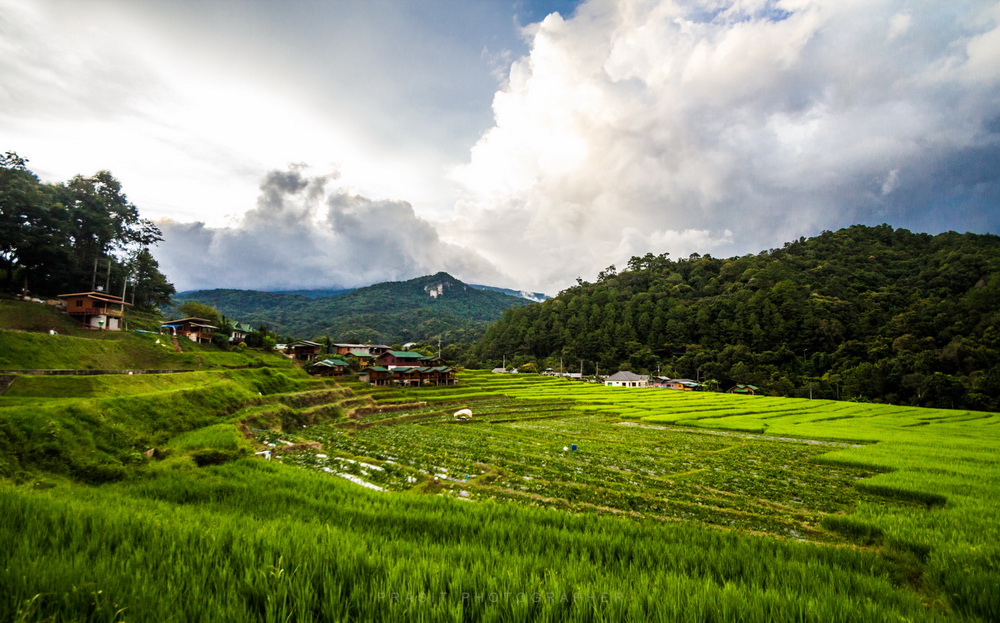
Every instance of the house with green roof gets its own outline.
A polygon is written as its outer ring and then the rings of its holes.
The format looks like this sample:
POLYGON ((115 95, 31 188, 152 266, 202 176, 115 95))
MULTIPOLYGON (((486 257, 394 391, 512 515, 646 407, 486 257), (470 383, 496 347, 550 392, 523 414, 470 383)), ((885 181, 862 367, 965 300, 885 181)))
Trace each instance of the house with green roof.
POLYGON ((248 334, 253 331, 253 328, 248 325, 238 322, 233 322, 232 325, 233 329, 229 339, 229 342, 233 344, 237 344, 245 341, 248 334))
POLYGON ((332 376, 345 374, 350 366, 349 362, 339 358, 332 357, 310 364, 310 373, 325 376, 332 376))

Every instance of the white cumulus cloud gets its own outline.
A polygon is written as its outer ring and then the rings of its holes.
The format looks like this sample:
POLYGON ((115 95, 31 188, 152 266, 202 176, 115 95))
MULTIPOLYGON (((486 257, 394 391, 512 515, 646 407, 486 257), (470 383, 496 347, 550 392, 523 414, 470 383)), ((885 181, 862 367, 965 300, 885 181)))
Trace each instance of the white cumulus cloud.
POLYGON ((1000 161, 1000 90, 998 10, 996 2, 913 3, 890 0, 743 0, 590 0, 568 17, 554 14, 530 28, 531 53, 513 63, 505 86, 493 99, 495 123, 472 148, 469 161, 452 174, 466 189, 442 237, 472 246, 527 287, 555 290, 634 254, 669 252, 673 255, 758 251, 797 237, 858 222, 920 227, 930 217, 981 225, 995 209, 1000 171, 982 163, 1000 161))

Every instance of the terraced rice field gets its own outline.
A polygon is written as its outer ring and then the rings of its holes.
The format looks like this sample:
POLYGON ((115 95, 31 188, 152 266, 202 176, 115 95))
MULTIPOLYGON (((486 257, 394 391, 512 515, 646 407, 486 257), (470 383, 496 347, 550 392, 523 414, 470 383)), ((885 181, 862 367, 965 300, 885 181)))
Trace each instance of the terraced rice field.
POLYGON ((302 434, 323 444, 323 452, 292 453, 283 460, 308 468, 348 475, 387 490, 426 489, 473 502, 492 499, 587 513, 618 515, 641 521, 671 521, 809 541, 890 547, 927 564, 943 587, 978 609, 1000 608, 994 589, 1000 580, 997 515, 1000 484, 1000 415, 803 399, 789 399, 653 389, 636 390, 539 377, 466 373, 459 387, 389 392, 393 400, 420 398, 428 406, 394 416, 395 420, 363 416, 352 422, 312 427, 302 434), (465 406, 476 414, 470 421, 456 421, 450 413, 465 406))
POLYGON ((64 469, 0 483, 0 611, 12 620, 429 621, 971 621, 1000 621, 999 467, 997 415, 607 387, 544 378, 464 373, 460 387, 376 390, 349 383, 339 386, 265 369, 193 373, 171 378, 26 381, 4 400, 3 426, 10 444, 6 467, 64 469), (279 450, 271 462, 251 455, 251 445, 279 450), (470 421, 453 417, 461 407, 474 411, 470 421), (147 458, 131 449, 152 447, 155 455, 147 458))
POLYGON ((823 514, 849 511, 869 495, 854 488, 854 483, 875 473, 862 468, 818 465, 813 460, 817 455, 847 444, 815 444, 753 436, 722 435, 626 421, 612 416, 573 409, 571 403, 501 399, 476 403, 472 420, 456 422, 451 413, 454 409, 395 414, 395 418, 422 416, 394 424, 379 416, 360 418, 358 427, 333 424, 311 427, 304 437, 323 443, 323 451, 286 454, 285 460, 305 467, 354 476, 384 489, 404 490, 429 481, 448 494, 471 500, 487 498, 574 510, 696 522, 803 538, 829 538, 819 524, 823 514))

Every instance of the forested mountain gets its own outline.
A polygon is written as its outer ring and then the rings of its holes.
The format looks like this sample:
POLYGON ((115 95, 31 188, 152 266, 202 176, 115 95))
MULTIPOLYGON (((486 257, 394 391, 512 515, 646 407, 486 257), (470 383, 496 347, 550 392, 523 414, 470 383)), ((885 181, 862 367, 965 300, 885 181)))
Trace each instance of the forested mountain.
POLYGON ((724 389, 735 382, 755 384, 771 394, 860 399, 929 406, 1000 409, 1000 236, 948 233, 932 236, 886 226, 856 226, 785 244, 784 248, 728 259, 696 255, 673 261, 667 255, 634 257, 620 274, 611 266, 593 284, 582 281, 542 304, 509 309, 472 349, 472 357, 494 366, 505 354, 508 362, 537 360, 540 366, 579 368, 611 372, 621 368, 717 382, 724 389))
POLYGON ((369 342, 393 344, 442 338, 446 342, 470 342, 480 337, 488 324, 498 319, 506 308, 531 304, 529 300, 469 286, 444 272, 403 282, 388 282, 348 291, 332 296, 312 298, 300 293, 266 292, 224 289, 189 292, 174 297, 177 303, 194 300, 211 305, 230 318, 255 327, 265 325, 271 331, 309 339, 327 337, 339 342, 369 342))

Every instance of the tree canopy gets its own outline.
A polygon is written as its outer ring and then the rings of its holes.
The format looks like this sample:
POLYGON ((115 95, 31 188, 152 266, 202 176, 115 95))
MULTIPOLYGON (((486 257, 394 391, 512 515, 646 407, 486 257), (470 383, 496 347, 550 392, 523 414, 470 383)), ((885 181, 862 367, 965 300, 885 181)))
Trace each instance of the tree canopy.
POLYGON ((545 366, 607 371, 623 368, 675 377, 716 380, 723 389, 736 383, 750 383, 774 394, 872 400, 928 406, 1000 410, 1000 236, 948 233, 933 236, 885 226, 857 226, 785 244, 783 248, 727 259, 696 255, 676 261, 650 254, 632 259, 624 272, 608 267, 594 284, 582 281, 542 304, 509 309, 472 349, 473 357, 486 366, 497 365, 503 356, 514 362, 534 360, 545 366))
POLYGON ((161 273, 148 248, 163 238, 155 223, 141 217, 137 208, 124 194, 121 183, 108 171, 100 171, 89 177, 78 175, 65 184, 42 183, 27 167, 27 160, 13 152, 6 152, 0 159, 0 288, 50 295, 68 291, 86 290, 98 283, 115 291, 127 289, 126 282, 133 284, 133 300, 138 307, 150 309, 167 302, 175 290, 161 273))

